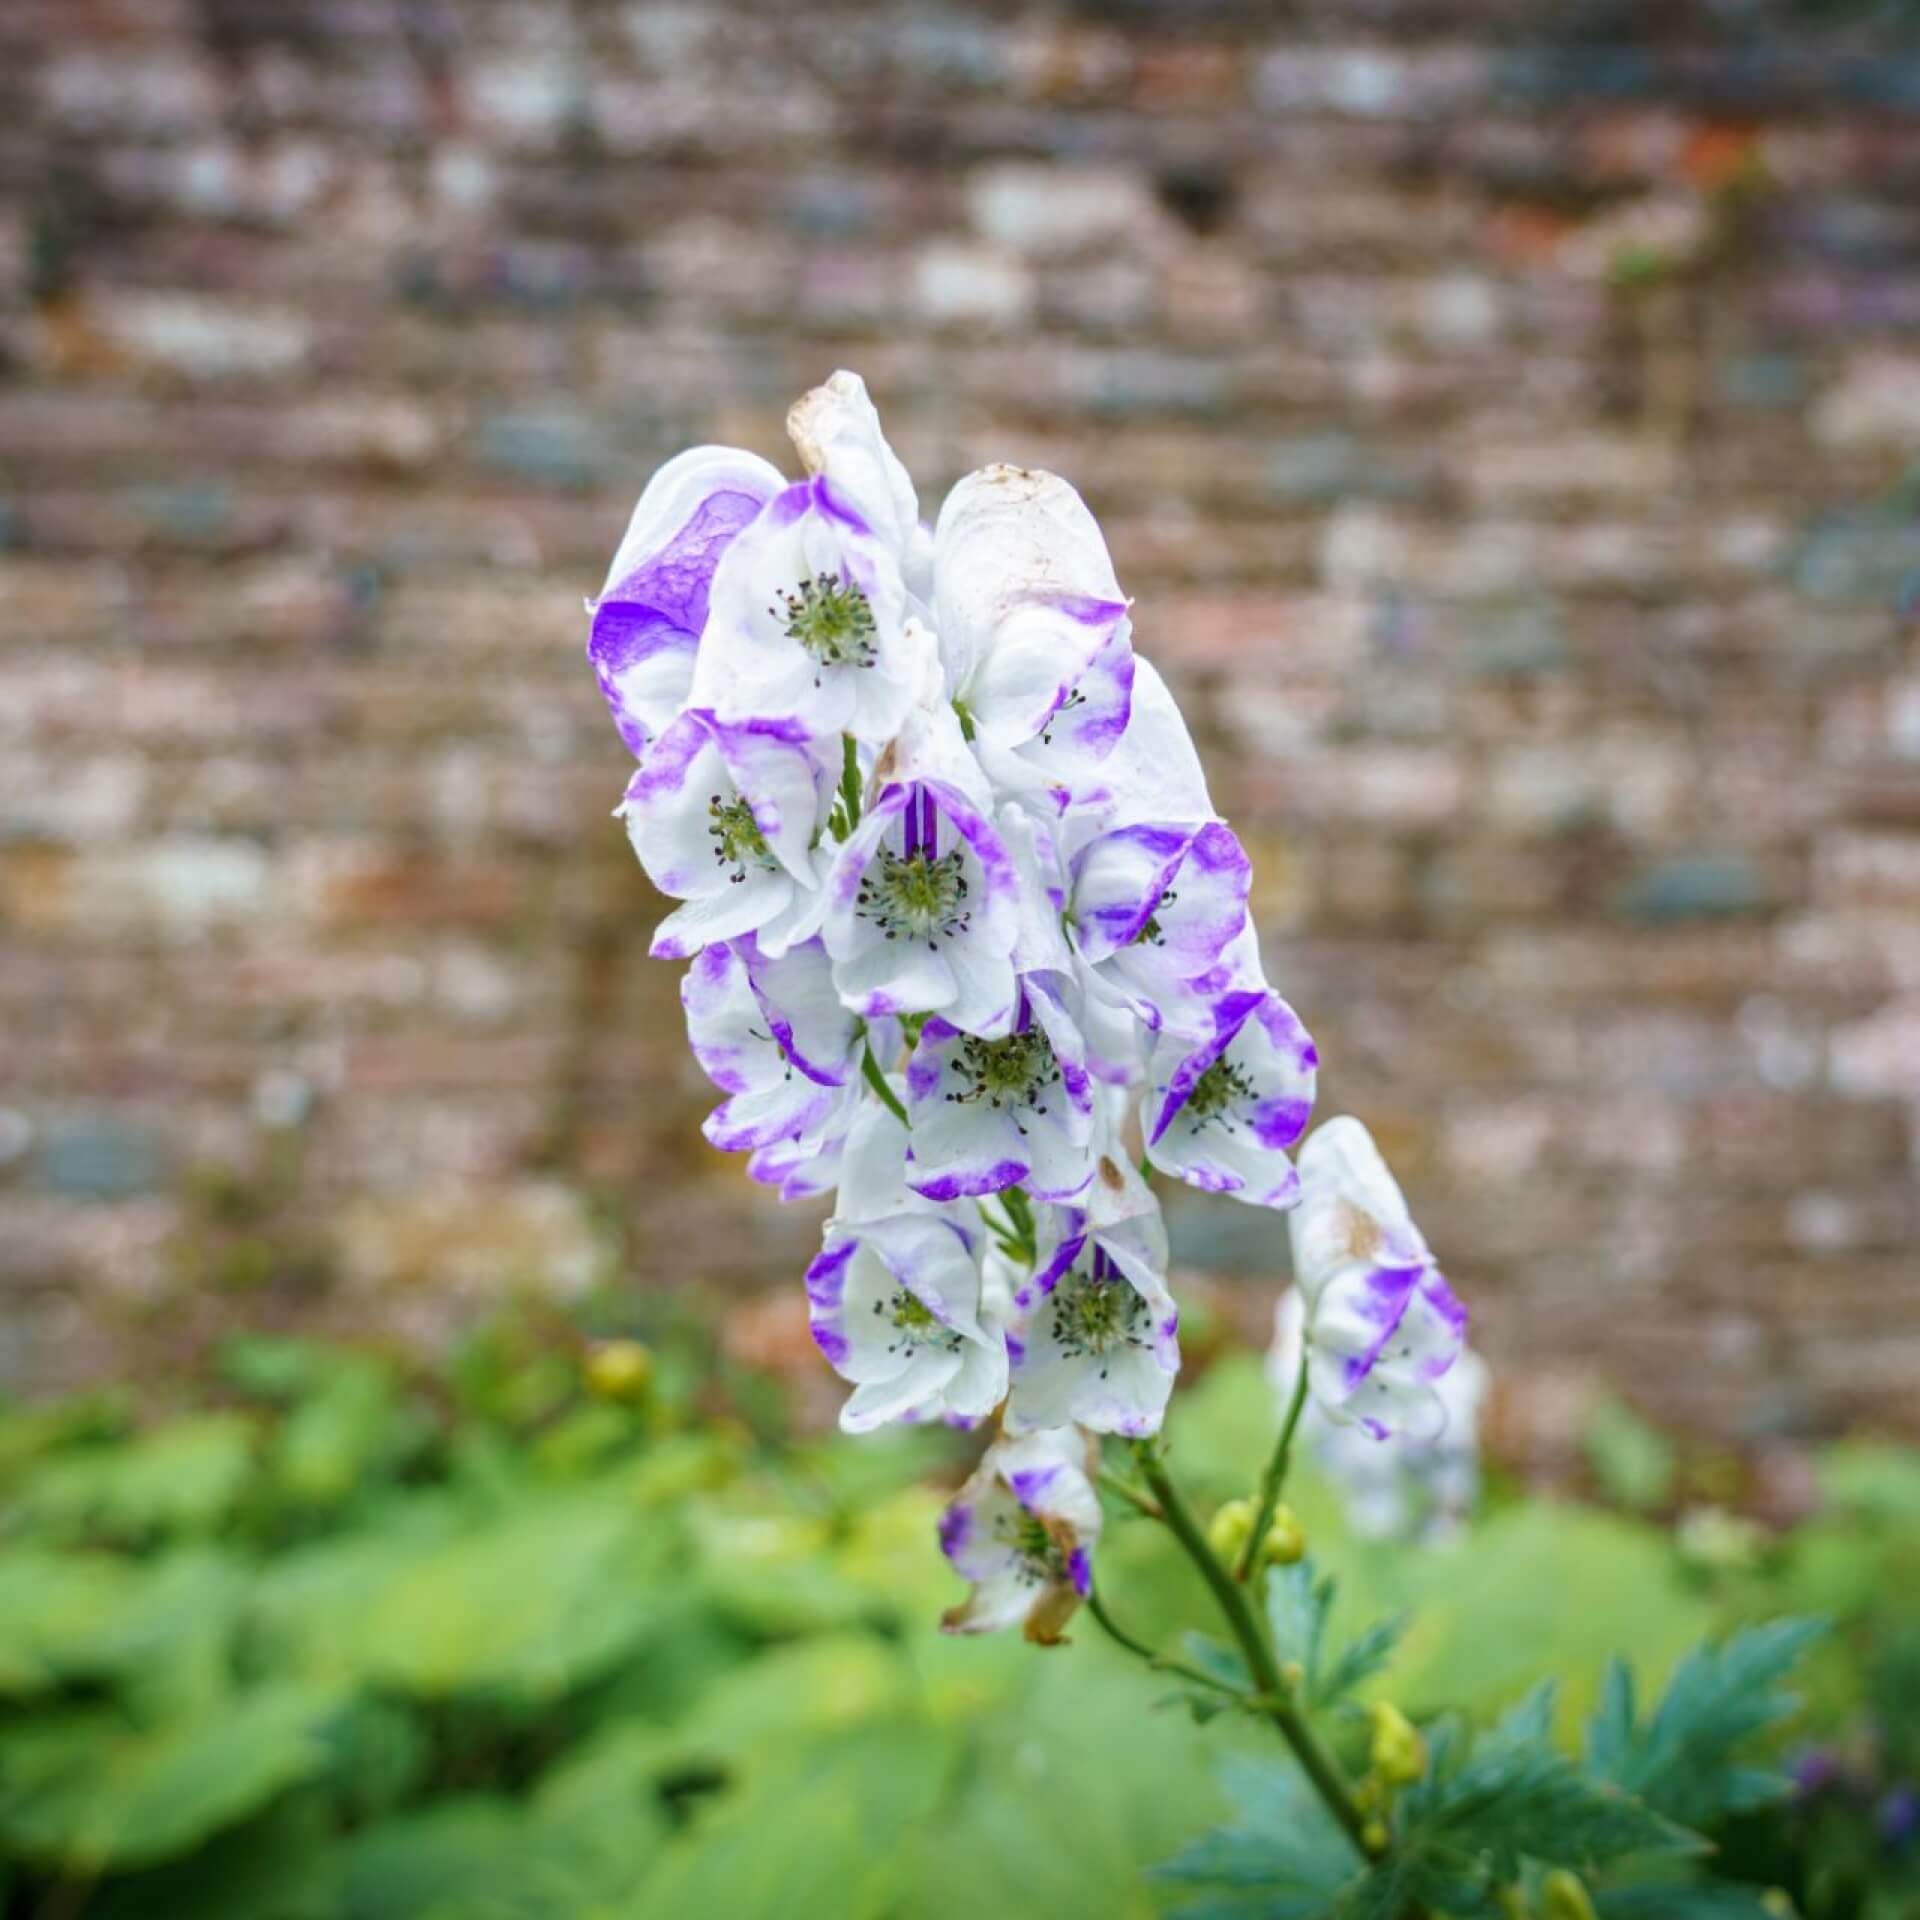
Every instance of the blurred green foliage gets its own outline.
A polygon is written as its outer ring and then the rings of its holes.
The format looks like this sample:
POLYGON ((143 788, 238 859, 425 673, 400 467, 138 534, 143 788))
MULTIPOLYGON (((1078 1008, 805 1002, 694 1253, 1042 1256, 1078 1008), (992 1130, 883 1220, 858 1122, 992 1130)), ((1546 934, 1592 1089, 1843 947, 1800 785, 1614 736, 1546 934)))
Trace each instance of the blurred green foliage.
MULTIPOLYGON (((192 1404, 136 1419, 124 1394, 0 1412, 0 1912, 92 1920, 589 1920, 1119 1916, 1158 1910, 1146 1870, 1219 1818, 1218 1762, 1268 1736, 1228 1715, 1197 1726, 1164 1685, 1084 1629, 1066 1651, 940 1636, 936 1619, 958 1593, 934 1546, 934 1515, 978 1442, 942 1431, 787 1443, 775 1387, 726 1375, 697 1340, 658 1338, 650 1367, 595 1355, 572 1328, 511 1319, 474 1336, 434 1369, 303 1340, 252 1337, 229 1346, 192 1404)), ((1623 1649, 1646 1687, 1709 1628, 1784 1610, 1828 1613, 1842 1628, 1814 1662, 1816 1724, 1843 1731, 1870 1708, 1867 1679, 1920 1572, 1920 1470, 1905 1453, 1850 1448, 1827 1460, 1829 1513, 1748 1566, 1701 1571, 1641 1519, 1546 1501, 1497 1506, 1453 1549, 1428 1554, 1347 1539, 1332 1491, 1304 1476, 1290 1495, 1340 1593, 1336 1636, 1404 1612, 1391 1689, 1409 1712, 1462 1707, 1484 1719, 1550 1676, 1568 1729, 1594 1711, 1606 1656, 1623 1649)), ((1225 1363, 1180 1396, 1170 1428, 1173 1466, 1204 1502, 1241 1492, 1274 1426, 1267 1388, 1253 1361, 1225 1363)), ((1167 1645, 1206 1621, 1206 1601, 1154 1526, 1116 1515, 1101 1552, 1102 1588, 1134 1630, 1167 1645)))

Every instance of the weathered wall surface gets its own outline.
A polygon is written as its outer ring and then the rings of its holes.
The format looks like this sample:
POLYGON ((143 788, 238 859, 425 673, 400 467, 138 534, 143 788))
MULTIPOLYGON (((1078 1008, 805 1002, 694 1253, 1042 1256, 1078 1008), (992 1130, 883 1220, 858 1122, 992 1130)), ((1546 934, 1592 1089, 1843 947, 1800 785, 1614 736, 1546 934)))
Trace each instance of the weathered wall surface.
MULTIPOLYGON (((1220 800, 1255 851, 1270 967, 1322 1039, 1326 1103, 1375 1121, 1502 1366, 1600 1365, 1657 1411, 1732 1433, 1811 1430, 1867 1415, 1920 1422, 1920 665, 1911 608, 1920 573, 1920 47, 1881 7, 1539 6, 1489 0, 1056 9, 493 0, 10 0, 0 20, 0 1365, 14 1383, 84 1374, 129 1324, 192 1324, 204 1297, 353 1318, 616 1267, 646 1284, 787 1282, 814 1236, 697 1139, 703 1089, 680 1044, 673 970, 642 957, 655 907, 609 813, 627 768, 581 659, 582 612, 644 475, 688 441, 734 439, 776 456, 786 401, 839 363, 863 369, 928 500, 967 465, 1002 455, 1068 473, 1105 517, 1139 627, 1205 730, 1220 800)), ((1217 1202, 1179 1215, 1188 1262, 1266 1283, 1279 1257, 1270 1219, 1217 1202)))

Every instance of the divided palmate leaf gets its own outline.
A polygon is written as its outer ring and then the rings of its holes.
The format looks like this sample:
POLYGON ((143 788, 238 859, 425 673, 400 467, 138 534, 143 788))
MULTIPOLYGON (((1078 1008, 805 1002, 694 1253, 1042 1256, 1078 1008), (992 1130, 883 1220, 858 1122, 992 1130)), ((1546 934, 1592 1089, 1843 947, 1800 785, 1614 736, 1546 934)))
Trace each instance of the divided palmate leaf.
POLYGON ((1621 1661, 1610 1666, 1588 1734, 1588 1765, 1594 1773, 1633 1794, 1670 1819, 1696 1828, 1767 1803, 1785 1790, 1786 1780, 1778 1771, 1739 1764, 1735 1756, 1748 1741, 1789 1716, 1796 1698, 1780 1684, 1801 1654, 1824 1630, 1822 1622, 1788 1619, 1745 1630, 1718 1647, 1698 1647, 1677 1664, 1662 1698, 1645 1725, 1638 1724, 1632 1675, 1621 1661))
POLYGON ((1266 1603, 1280 1661, 1300 1667, 1308 1704, 1317 1708, 1336 1704, 1386 1665, 1408 1624, 1405 1615, 1380 1621, 1331 1656, 1327 1649, 1328 1625, 1339 1587, 1332 1576, 1319 1576, 1310 1558, 1291 1566, 1272 1570, 1268 1577, 1266 1603))

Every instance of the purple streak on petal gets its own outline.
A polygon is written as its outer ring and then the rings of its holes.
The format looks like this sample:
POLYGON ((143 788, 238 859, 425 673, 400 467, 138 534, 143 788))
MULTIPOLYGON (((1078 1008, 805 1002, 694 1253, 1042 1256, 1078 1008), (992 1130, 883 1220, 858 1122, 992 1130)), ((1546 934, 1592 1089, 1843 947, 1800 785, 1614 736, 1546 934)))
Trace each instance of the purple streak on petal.
POLYGON ((812 1337, 818 1350, 829 1363, 837 1367, 844 1364, 849 1356, 850 1349, 847 1340, 837 1331, 818 1322, 811 1326, 812 1337))
POLYGON ((1060 1471, 1058 1463, 1043 1467, 1016 1471, 1009 1477, 1008 1484, 1021 1504, 1030 1510, 1057 1478, 1060 1471))
POLYGON ((923 1184, 916 1183, 915 1190, 927 1198, 939 1202, 947 1202, 963 1198, 983 1196, 1000 1191, 1024 1178, 1029 1170, 1028 1165, 1021 1160, 1003 1160, 980 1172, 948 1174, 923 1184))
POLYGON ((922 849, 929 862, 938 857, 937 812, 933 793, 923 785, 921 789, 921 829, 922 849))
POLYGON ((1258 1101, 1245 1112, 1244 1118, 1258 1143, 1269 1150, 1282 1151, 1292 1146, 1305 1130, 1312 1111, 1311 1099, 1283 1097, 1258 1101))
POLYGON ((973 1511, 969 1504, 956 1502, 944 1510, 939 1519, 937 1529, 941 1552, 950 1560, 955 1559, 964 1548, 972 1529, 973 1511))
POLYGON ((676 791, 686 782, 692 762, 712 743, 704 721, 694 714, 683 714, 660 735, 630 779, 626 791, 626 805, 648 801, 661 793, 676 791))
MULTIPOLYGON (((1061 1279, 1071 1272, 1087 1243, 1087 1235, 1083 1230, 1063 1237, 1047 1264, 1034 1277, 1034 1283, 1042 1294, 1050 1294, 1061 1279)), ((1096 1246, 1096 1259, 1100 1255, 1096 1246)))
POLYGON ((661 651, 678 648, 694 650, 707 620, 710 582, 722 554, 741 530, 755 518, 764 504, 752 494, 724 488, 708 495, 660 550, 611 587, 595 608, 586 652, 624 743, 637 754, 647 745, 646 728, 621 704, 617 683, 622 672, 661 651))
MULTIPOLYGON (((1023 1365, 1026 1357, 1026 1350, 1024 1342, 1009 1333, 1004 1341, 1011 1369, 1018 1369, 1023 1365)), ((1017 1303, 1024 1305, 1024 1300, 1017 1303)))
POLYGON ((811 1306, 822 1311, 838 1310, 843 1301, 847 1269, 857 1249, 857 1242, 850 1239, 823 1251, 810 1263, 805 1276, 806 1291, 811 1306))
POLYGON ((1112 601, 1085 595, 1064 594, 1051 599, 1049 603, 1078 623, 1089 626, 1110 627, 1127 614, 1128 608, 1126 601, 1112 601))
POLYGON ((903 857, 910 861, 921 851, 922 831, 921 824, 923 789, 915 787, 908 790, 904 811, 903 834, 903 857))
POLYGON ((942 1061, 934 1046, 929 1046, 925 1033, 909 1059, 906 1074, 908 1095, 911 1102, 919 1103, 931 1098, 938 1089, 942 1072, 942 1061))
POLYGON ((1268 996, 1256 989, 1225 994, 1213 1009, 1215 1033, 1179 1061, 1167 1084, 1160 1110, 1148 1139, 1150 1145, 1158 1142, 1193 1092, 1200 1079, 1226 1049, 1245 1022, 1268 996))
POLYGON ((824 517, 837 522, 859 536, 872 536, 873 528, 832 485, 822 474, 810 482, 812 501, 824 517))
POLYGON ((1177 1335, 1179 1322, 1177 1313, 1171 1313, 1160 1322, 1159 1332, 1161 1339, 1174 1339, 1177 1335))
POLYGON ((801 518, 813 504, 813 487, 811 482, 801 481, 788 486, 775 496, 765 509, 769 524, 775 527, 789 526, 801 518))
POLYGON ((1076 1592, 1084 1599, 1090 1594, 1092 1585, 1090 1554, 1084 1546, 1075 1546, 1069 1555, 1068 1564, 1069 1577, 1076 1592))

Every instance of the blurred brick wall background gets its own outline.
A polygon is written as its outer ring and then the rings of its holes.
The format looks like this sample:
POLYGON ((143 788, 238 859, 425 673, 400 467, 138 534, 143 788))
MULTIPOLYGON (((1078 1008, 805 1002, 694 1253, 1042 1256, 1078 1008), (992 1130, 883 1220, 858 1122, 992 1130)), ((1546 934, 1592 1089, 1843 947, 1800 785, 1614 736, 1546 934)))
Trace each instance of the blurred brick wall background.
MULTIPOLYGON (((8 0, 0 37, 0 1376, 18 1386, 84 1377, 139 1341, 232 1317, 422 1322, 516 1284, 791 1284, 818 1223, 777 1209, 693 1131, 708 1098, 681 1045, 674 970, 643 958, 655 907, 610 813, 627 768, 582 660, 582 611, 649 468, 689 441, 737 440, 777 457, 785 404, 838 363, 864 370, 930 510, 956 472, 998 456, 1058 468, 1105 517, 1138 625, 1205 732, 1218 797, 1255 851, 1270 968, 1323 1042, 1325 1103, 1374 1120, 1503 1369, 1600 1368, 1658 1414, 1750 1436, 1884 1417, 1919 1425, 1920 663, 1910 606, 1920 558, 1920 44, 1888 9, 1422 0, 1060 9, 484 0, 8 0)), ((1283 1254, 1270 1217, 1212 1202, 1177 1210, 1187 1264, 1270 1287, 1283 1254)))

